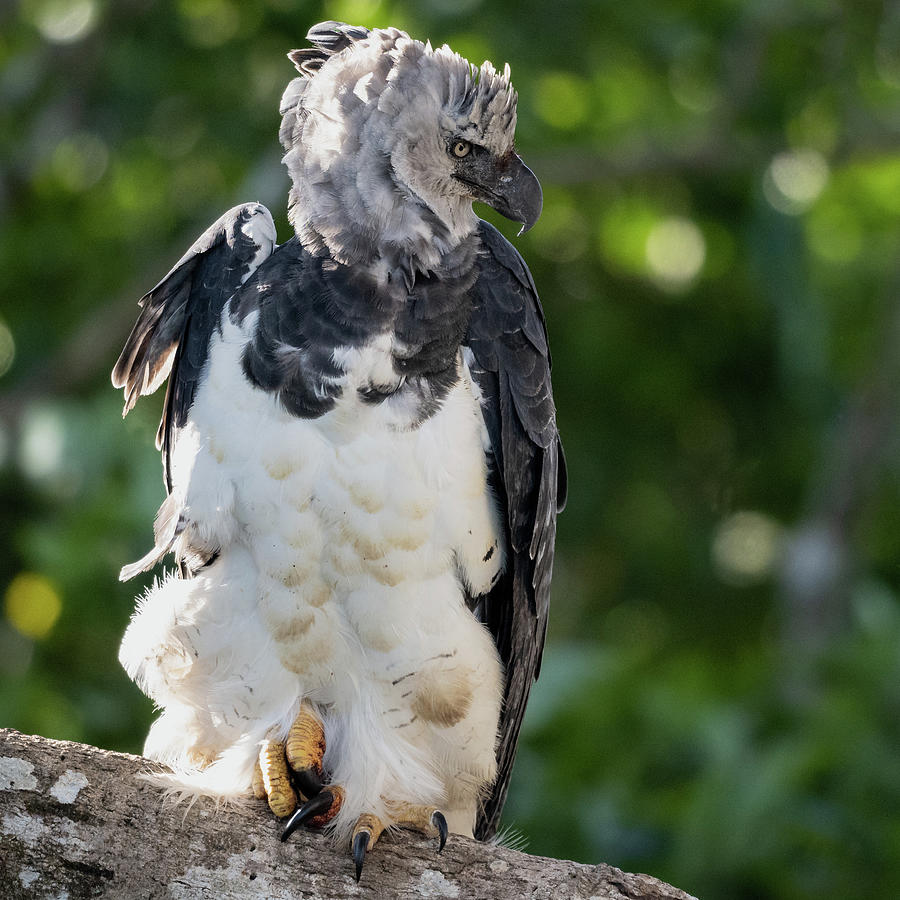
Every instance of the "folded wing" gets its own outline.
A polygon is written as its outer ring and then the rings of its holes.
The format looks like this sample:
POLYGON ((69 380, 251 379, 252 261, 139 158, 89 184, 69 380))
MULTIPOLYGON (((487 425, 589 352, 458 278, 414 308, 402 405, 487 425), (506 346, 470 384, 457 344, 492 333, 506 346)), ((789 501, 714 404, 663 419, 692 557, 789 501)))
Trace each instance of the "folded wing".
POLYGON ((484 800, 476 825, 475 838, 488 839, 496 832, 512 769, 521 724, 531 685, 539 672, 546 628, 557 516, 564 506, 566 491, 566 464, 557 430, 550 375, 551 364, 543 313, 532 277, 520 255, 494 227, 482 221, 480 228, 483 250, 475 293, 475 304, 466 343, 471 352, 471 372, 482 393, 482 410, 490 442, 488 468, 503 509, 509 558, 505 575, 489 594, 477 601, 476 612, 492 633, 505 668, 506 679, 497 753, 498 775, 490 796, 484 800))

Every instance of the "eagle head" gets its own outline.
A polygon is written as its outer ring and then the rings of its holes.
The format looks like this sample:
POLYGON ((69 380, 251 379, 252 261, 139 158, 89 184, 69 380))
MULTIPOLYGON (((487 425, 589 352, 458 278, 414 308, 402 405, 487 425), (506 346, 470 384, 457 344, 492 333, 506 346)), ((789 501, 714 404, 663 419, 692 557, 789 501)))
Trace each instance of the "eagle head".
POLYGON ((539 182, 514 151, 517 95, 511 84, 508 64, 501 73, 488 61, 477 68, 446 46, 435 49, 396 29, 366 29, 329 21, 315 26, 307 35, 313 46, 288 53, 301 75, 289 84, 281 103, 284 160, 292 177, 291 218, 300 238, 307 246, 325 248, 340 262, 356 262, 381 256, 387 246, 418 258, 424 269, 472 232, 478 222, 470 203, 481 200, 528 230, 541 214, 542 194, 539 182))

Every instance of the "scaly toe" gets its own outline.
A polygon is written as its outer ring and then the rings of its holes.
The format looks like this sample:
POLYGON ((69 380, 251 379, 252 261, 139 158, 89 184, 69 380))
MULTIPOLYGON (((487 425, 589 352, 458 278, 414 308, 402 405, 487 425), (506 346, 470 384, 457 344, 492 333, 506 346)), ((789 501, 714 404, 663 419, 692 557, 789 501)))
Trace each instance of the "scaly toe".
POLYGON ((402 803, 387 804, 397 825, 412 828, 426 834, 437 834, 439 841, 438 853, 442 852, 446 843, 449 831, 448 824, 443 813, 437 807, 402 803))
POLYGON ((265 741, 261 746, 257 763, 257 769, 253 781, 254 794, 265 796, 273 813, 280 818, 290 815, 297 806, 297 798, 292 786, 285 756, 284 745, 276 741, 265 741))

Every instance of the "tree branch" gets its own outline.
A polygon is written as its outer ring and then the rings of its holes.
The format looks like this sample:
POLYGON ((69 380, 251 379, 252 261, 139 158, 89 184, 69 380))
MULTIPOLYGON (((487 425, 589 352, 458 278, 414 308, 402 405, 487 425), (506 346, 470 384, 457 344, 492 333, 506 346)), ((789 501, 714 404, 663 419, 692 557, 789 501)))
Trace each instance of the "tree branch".
POLYGON ((211 803, 198 802, 190 808, 162 802, 154 787, 136 776, 151 764, 142 758, 0 729, 0 895, 5 898, 85 897, 146 898, 267 898, 322 898, 375 897, 504 900, 508 898, 588 898, 598 900, 693 900, 686 894, 645 875, 628 874, 607 865, 592 866, 543 858, 454 836, 440 856, 433 842, 408 833, 383 838, 369 856, 359 885, 353 880, 350 854, 334 849, 323 834, 302 830, 282 845, 274 820, 260 803, 237 804, 215 810, 211 803))

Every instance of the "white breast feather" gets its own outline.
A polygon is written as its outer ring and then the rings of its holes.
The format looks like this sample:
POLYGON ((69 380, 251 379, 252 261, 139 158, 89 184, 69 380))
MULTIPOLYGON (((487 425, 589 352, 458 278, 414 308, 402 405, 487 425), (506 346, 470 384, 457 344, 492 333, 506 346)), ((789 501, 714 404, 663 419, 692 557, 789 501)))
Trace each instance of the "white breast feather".
POLYGON ((396 376, 390 363, 390 341, 386 336, 361 349, 340 348, 334 359, 346 372, 346 387, 335 409, 318 419, 303 420, 286 413, 275 398, 252 387, 243 376, 239 355, 256 322, 251 315, 239 328, 224 315, 222 336, 214 339, 208 374, 197 393, 190 426, 179 441, 173 468, 175 487, 197 532, 222 552, 216 562, 191 581, 167 578, 147 591, 121 646, 122 663, 165 710, 148 737, 147 753, 179 768, 179 785, 193 792, 235 797, 248 788, 258 743, 266 737, 283 738, 304 696, 324 713, 327 743, 325 764, 348 798, 332 826, 342 840, 362 811, 390 818, 381 798, 444 806, 452 830, 472 833, 477 795, 495 776, 494 746, 500 706, 501 672, 493 640, 467 609, 460 578, 474 594, 489 589, 506 559, 496 506, 486 489, 483 421, 466 364, 438 413, 417 428, 399 427, 409 416, 402 403, 364 404, 355 387, 396 376))

